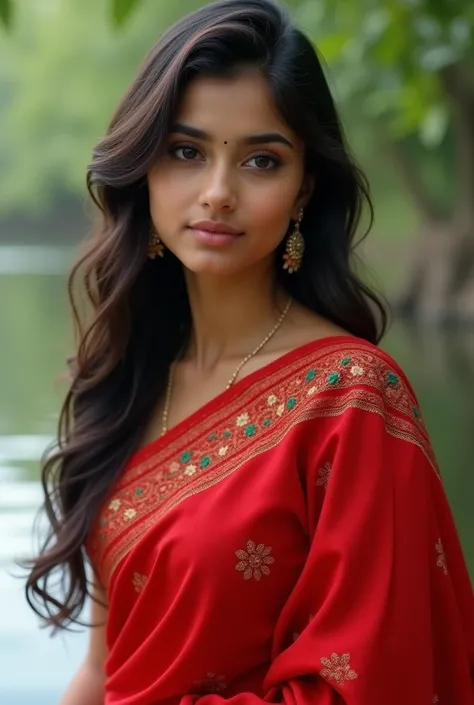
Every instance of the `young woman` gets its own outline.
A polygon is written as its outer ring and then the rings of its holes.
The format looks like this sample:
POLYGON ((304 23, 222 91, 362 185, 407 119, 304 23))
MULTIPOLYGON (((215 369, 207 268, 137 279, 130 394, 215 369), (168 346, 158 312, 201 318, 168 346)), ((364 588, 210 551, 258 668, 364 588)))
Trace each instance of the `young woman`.
POLYGON ((62 705, 260 705, 264 702, 294 705, 467 705, 473 703, 474 621, 470 582, 417 400, 402 370, 377 346, 385 327, 384 307, 351 270, 353 240, 364 202, 370 206, 367 184, 348 154, 336 110, 314 49, 279 6, 268 0, 230 0, 209 5, 176 25, 158 42, 113 118, 108 132, 95 151, 87 181, 102 215, 100 231, 76 271, 91 303, 83 318, 75 309, 80 337, 71 388, 63 410, 57 451, 44 465, 44 486, 52 536, 33 563, 27 587, 28 597, 49 624, 60 628, 78 620, 87 595, 93 596, 90 653, 64 697, 62 705), (61 597, 49 584, 59 568, 65 577, 61 597))

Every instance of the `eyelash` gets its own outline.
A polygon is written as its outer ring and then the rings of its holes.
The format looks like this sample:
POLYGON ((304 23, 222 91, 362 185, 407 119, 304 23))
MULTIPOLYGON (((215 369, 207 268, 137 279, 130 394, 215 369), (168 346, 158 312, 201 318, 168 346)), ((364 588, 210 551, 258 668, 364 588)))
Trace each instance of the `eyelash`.
MULTIPOLYGON (((274 163, 271 167, 264 169, 260 169, 253 167, 256 171, 272 171, 281 166, 281 159, 275 155, 265 151, 259 151, 252 155, 247 161, 261 157, 266 157, 274 163)), ((192 162, 197 160, 191 159, 184 159, 177 157, 176 152, 181 149, 190 149, 200 154, 200 152, 196 145, 189 143, 179 143, 169 147, 168 153, 173 157, 179 161, 186 162, 192 162)))

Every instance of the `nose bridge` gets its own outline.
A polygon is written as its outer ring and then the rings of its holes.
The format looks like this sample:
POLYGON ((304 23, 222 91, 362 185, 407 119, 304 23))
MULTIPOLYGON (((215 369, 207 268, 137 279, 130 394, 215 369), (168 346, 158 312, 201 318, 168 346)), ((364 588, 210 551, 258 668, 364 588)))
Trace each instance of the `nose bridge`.
POLYGON ((220 207, 228 205, 232 205, 235 199, 235 193, 236 185, 231 163, 229 159, 228 160, 224 154, 212 160, 208 165, 206 177, 203 190, 203 197, 211 206, 220 207))

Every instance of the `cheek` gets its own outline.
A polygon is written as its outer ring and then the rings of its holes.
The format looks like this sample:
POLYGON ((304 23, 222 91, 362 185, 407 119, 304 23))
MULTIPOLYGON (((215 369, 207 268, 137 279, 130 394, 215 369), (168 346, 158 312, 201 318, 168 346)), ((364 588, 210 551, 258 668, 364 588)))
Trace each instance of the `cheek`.
POLYGON ((249 208, 248 219, 252 226, 275 237, 281 237, 285 234, 294 206, 298 193, 294 181, 285 180, 281 182, 275 182, 267 185, 259 189, 255 189, 249 192, 249 208))

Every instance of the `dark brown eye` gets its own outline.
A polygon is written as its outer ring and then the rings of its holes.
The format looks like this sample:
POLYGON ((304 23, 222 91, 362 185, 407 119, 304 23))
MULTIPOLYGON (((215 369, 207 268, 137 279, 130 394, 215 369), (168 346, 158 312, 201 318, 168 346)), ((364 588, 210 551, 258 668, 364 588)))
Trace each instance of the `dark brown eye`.
POLYGON ((262 171, 267 171, 272 170, 278 167, 280 163, 277 158, 267 154, 259 154, 261 155, 256 155, 247 161, 247 164, 256 169, 262 171))

